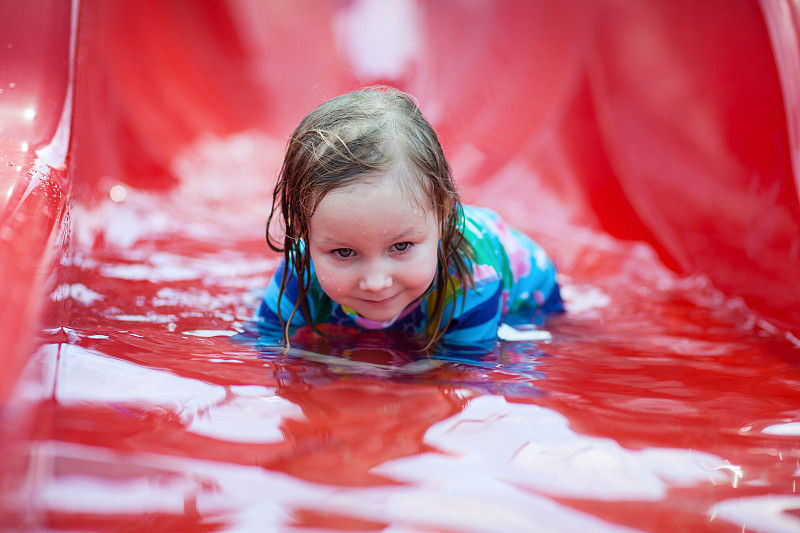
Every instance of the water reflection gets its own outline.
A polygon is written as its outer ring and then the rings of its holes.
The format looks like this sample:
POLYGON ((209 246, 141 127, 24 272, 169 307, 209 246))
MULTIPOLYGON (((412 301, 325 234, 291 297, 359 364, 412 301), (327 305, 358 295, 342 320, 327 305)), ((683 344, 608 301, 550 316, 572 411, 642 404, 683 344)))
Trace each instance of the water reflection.
POLYGON ((319 363, 335 373, 342 374, 379 376, 396 382, 404 380, 439 384, 443 386, 465 388, 485 393, 534 398, 537 394, 535 382, 543 376, 537 369, 540 358, 548 355, 535 342, 493 342, 470 346, 439 346, 430 353, 424 351, 424 343, 397 332, 389 331, 377 331, 361 332, 345 327, 325 324, 321 326, 321 335, 317 335, 309 328, 300 328, 291 336, 291 347, 287 349, 280 344, 281 333, 278 328, 270 329, 245 322, 245 333, 231 337, 235 342, 254 347, 267 360, 286 357, 319 363))

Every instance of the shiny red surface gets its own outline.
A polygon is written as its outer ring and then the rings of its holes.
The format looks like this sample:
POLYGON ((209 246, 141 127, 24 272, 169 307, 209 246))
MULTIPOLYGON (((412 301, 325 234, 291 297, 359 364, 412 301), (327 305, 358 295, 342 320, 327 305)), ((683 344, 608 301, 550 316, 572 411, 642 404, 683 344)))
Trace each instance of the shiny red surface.
POLYGON ((52 274, 53 249, 62 225, 69 185, 64 166, 64 158, 51 155, 48 159, 55 168, 42 162, 35 152, 56 144, 56 129, 64 110, 69 78, 69 61, 70 11, 68 3, 61 1, 42 1, 40 11, 27 9, 22 2, 9 1, 0 5, 0 33, 3 43, 0 47, 0 277, 3 289, 3 304, 0 308, 0 344, 3 350, 2 367, 0 374, 0 397, 5 398, 16 380, 31 348, 29 338, 37 326, 37 316, 42 302, 40 296, 45 280, 52 274))
POLYGON ((800 206, 798 202, 800 59, 797 4, 786 1, 384 2, 259 2, 251 0, 109 2, 0 3, 0 278, 4 292, 0 308, 3 529, 30 531, 259 531, 267 530, 580 531, 794 531, 800 529, 800 356, 800 206), (304 114, 325 98, 376 81, 394 84, 414 94, 440 134, 466 201, 492 207, 545 245, 559 265, 569 313, 547 321, 551 341, 505 342, 481 359, 448 362, 424 372, 408 372, 409 343, 380 334, 354 338, 341 330, 325 341, 300 333, 296 346, 332 357, 322 362, 262 349, 230 335, 243 329, 276 262, 262 241, 269 196, 287 135, 304 114))

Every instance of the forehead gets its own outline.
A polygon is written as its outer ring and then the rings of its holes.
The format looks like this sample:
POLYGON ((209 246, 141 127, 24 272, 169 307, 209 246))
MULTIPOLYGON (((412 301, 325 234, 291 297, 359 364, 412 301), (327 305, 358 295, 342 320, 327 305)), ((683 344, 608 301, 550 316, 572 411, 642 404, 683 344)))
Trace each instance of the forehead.
POLYGON ((336 189, 323 196, 310 220, 310 235, 312 239, 335 240, 346 237, 348 244, 355 244, 351 241, 381 241, 403 233, 413 232, 426 234, 436 232, 438 227, 437 218, 431 209, 410 197, 399 184, 389 179, 362 180, 336 189))
POLYGON ((338 209, 344 208, 348 211, 356 210, 361 207, 381 207, 389 213, 409 210, 420 215, 426 215, 433 212, 430 198, 423 185, 422 178, 415 173, 405 171, 401 169, 394 169, 386 172, 366 174, 353 182, 330 191, 321 198, 317 204, 314 214, 318 213, 320 209, 324 211, 335 204, 338 209))

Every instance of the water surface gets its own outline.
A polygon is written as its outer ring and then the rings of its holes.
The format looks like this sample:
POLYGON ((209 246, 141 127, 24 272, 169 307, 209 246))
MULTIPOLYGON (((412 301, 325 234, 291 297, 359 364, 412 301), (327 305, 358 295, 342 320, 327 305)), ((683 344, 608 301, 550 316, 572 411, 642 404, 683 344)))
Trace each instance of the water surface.
POLYGON ((797 344, 766 323, 757 321, 739 301, 724 298, 702 277, 682 278, 665 269, 647 246, 603 239, 576 227, 564 233, 537 235, 559 261, 569 313, 547 320, 548 341, 499 341, 488 353, 416 366, 408 343, 378 334, 355 336, 337 329, 325 340, 301 332, 293 346, 322 355, 316 358, 257 346, 242 334, 278 258, 268 253, 262 236, 269 192, 262 173, 280 157, 273 144, 257 137, 240 136, 192 153, 175 164, 183 185, 170 192, 151 193, 123 187, 99 203, 76 203, 72 211, 72 237, 59 269, 39 347, 18 389, 21 407, 13 412, 8 459, 15 465, 7 481, 8 523, 21 519, 28 531, 506 531, 787 532, 800 530, 800 374, 797 344), (235 191, 225 184, 233 173, 239 181, 235 191))

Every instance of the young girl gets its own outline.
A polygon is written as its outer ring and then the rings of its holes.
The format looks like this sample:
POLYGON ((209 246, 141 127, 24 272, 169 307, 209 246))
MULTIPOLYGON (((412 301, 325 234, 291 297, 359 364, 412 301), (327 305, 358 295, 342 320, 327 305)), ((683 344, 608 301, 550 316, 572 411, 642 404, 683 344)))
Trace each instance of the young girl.
POLYGON ((328 323, 351 326, 360 330, 395 329, 422 338, 428 349, 436 345, 478 345, 495 340, 500 323, 509 312, 563 311, 553 264, 542 249, 530 239, 506 225, 495 212, 461 204, 437 136, 409 94, 380 86, 349 93, 325 102, 305 117, 292 135, 274 193, 267 234, 269 247, 284 254, 256 317, 260 327, 280 326, 285 345, 295 327, 328 323), (269 232, 274 218, 279 216, 283 226, 283 241, 277 241, 269 232))

